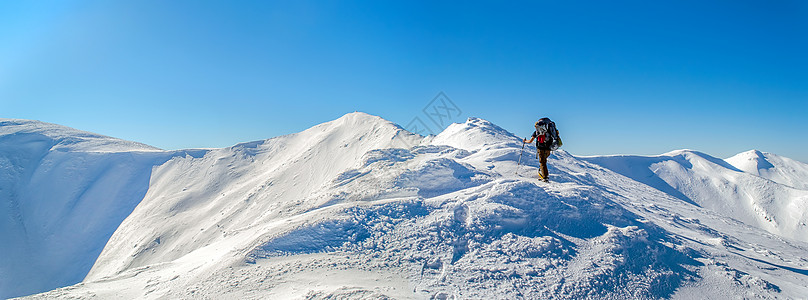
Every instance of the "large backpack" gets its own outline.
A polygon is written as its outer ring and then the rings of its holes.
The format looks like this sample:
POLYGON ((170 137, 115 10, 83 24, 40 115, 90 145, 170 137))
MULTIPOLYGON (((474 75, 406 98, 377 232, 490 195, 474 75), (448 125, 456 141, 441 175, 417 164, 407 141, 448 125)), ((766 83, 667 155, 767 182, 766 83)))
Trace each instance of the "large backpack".
POLYGON ((556 150, 563 145, 558 131, 554 122, 549 119, 545 117, 546 118, 542 118, 535 124, 537 136, 536 143, 537 148, 543 148, 552 150, 556 150))

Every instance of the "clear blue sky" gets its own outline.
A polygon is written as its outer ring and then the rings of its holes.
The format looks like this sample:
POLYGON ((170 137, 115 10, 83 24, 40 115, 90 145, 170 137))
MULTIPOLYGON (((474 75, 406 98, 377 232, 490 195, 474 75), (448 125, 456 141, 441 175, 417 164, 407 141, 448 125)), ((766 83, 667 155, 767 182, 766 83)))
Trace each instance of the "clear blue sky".
POLYGON ((543 115, 555 119, 565 141, 565 149, 574 154, 658 154, 685 147, 722 157, 755 148, 808 162, 808 1, 538 1, 516 2, 490 1, 145 1, 0 1, 0 113, 2 117, 36 119, 150 144, 162 148, 219 147, 296 132, 356 110, 374 114, 405 126, 442 90, 462 111, 461 122, 468 116, 483 117, 522 137, 531 134, 534 121, 543 115))

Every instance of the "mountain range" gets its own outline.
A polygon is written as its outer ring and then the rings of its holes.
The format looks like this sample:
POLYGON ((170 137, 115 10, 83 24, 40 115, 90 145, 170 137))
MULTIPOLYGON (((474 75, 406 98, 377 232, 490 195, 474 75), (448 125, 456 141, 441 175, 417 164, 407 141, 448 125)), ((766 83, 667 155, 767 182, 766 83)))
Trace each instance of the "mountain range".
POLYGON ((166 150, 38 121, 0 118, 0 297, 63 298, 241 298, 548 299, 593 298, 643 299, 658 298, 801 298, 808 293, 808 164, 754 149, 723 160, 694 150, 679 150, 656 156, 619 155, 578 157, 560 149, 549 156, 550 184, 538 181, 535 148, 524 147, 519 137, 481 118, 453 124, 437 135, 422 137, 379 117, 357 112, 294 134, 217 149, 166 150))

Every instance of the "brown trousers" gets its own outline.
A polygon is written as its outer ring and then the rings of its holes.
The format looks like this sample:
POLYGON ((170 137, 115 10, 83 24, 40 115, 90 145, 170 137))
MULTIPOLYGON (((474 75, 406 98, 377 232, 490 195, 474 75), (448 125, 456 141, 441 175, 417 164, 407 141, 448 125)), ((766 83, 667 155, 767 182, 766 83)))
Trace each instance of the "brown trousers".
POLYGON ((542 178, 546 180, 549 179, 549 172, 547 168, 547 159, 550 155, 551 154, 551 150, 547 149, 539 149, 539 151, 540 170, 542 178))

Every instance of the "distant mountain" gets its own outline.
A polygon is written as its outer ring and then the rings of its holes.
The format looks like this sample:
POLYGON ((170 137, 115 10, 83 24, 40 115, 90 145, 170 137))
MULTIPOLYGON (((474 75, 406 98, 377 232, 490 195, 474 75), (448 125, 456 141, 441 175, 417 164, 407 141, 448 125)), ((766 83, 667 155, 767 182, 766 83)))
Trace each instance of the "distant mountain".
POLYGON ((770 153, 761 152, 756 150, 751 150, 736 155, 725 160, 730 164, 736 168, 750 174, 762 177, 784 185, 804 190, 808 189, 808 164, 770 153))
POLYGON ((726 160, 719 159, 697 151, 687 150, 679 150, 657 156, 612 156, 584 157, 583 160, 597 164, 690 203, 710 209, 723 215, 763 229, 775 234, 803 241, 808 241, 808 187, 808 165, 789 159, 770 154, 764 154, 755 150, 742 153, 726 160))
POLYGON ((363 113, 352 113, 302 132, 220 149, 161 151, 113 139, 99 138, 99 153, 87 144, 64 149, 52 146, 72 136, 48 133, 45 144, 25 143, 35 154, 20 150, 20 143, 3 142, 18 129, 0 127, 1 215, 3 257, 0 266, 0 296, 16 296, 82 282, 32 297, 37 298, 364 298, 505 298, 509 299, 594 298, 642 299, 649 298, 797 298, 808 293, 808 235, 805 228, 805 165, 785 158, 753 151, 725 160, 687 149, 658 156, 619 156, 577 157, 558 150, 550 157, 551 184, 536 180, 538 163, 532 150, 525 149, 519 166, 521 139, 484 119, 471 118, 430 137, 417 136, 386 120, 363 113))

